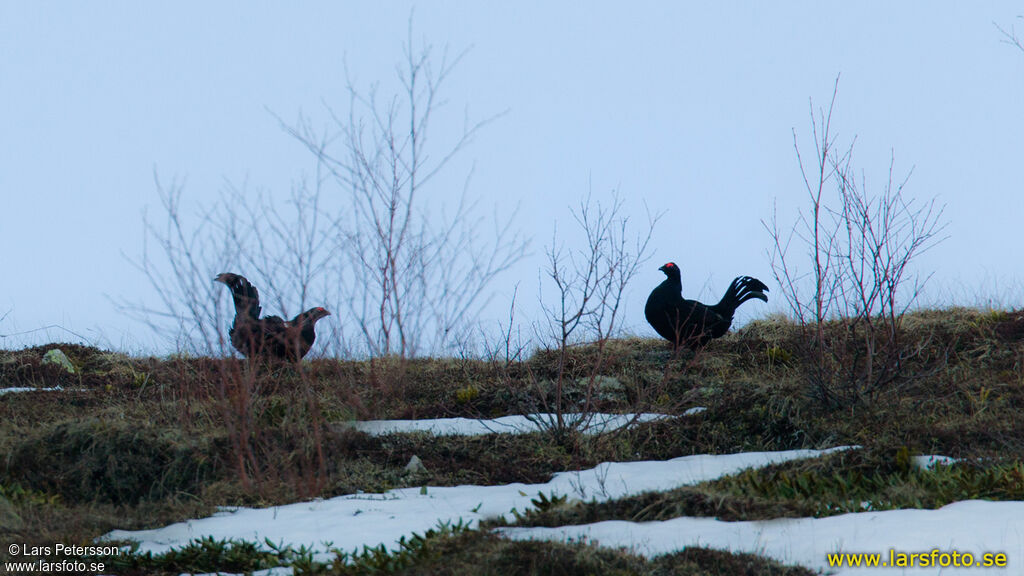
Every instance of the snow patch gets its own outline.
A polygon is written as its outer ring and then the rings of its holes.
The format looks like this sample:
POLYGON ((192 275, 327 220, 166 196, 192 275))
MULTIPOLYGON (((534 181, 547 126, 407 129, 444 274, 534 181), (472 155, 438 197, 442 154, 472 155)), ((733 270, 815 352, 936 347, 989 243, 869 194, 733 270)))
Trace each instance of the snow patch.
POLYGON ((838 576, 859 576, 869 572, 872 576, 974 574, 1005 574, 1006 570, 975 568, 928 567, 900 568, 890 566, 867 569, 863 567, 834 568, 829 566, 827 553, 881 553, 881 562, 889 563, 890 549, 897 553, 920 553, 938 549, 940 553, 971 553, 974 564, 981 564, 983 553, 1006 553, 1009 565, 1016 565, 1024 555, 1024 502, 999 502, 973 500, 953 503, 936 510, 900 510, 854 513, 822 518, 778 519, 763 521, 726 522, 710 518, 683 517, 665 521, 640 523, 609 521, 586 525, 551 528, 500 528, 504 536, 518 540, 584 540, 611 547, 625 547, 649 557, 676 551, 693 545, 766 556, 787 564, 797 564, 838 576))
POLYGON ((37 391, 60 391, 64 389, 59 386, 55 387, 42 388, 28 387, 20 387, 0 388, 0 396, 9 393, 34 392, 37 391))
POLYGON ((912 458, 912 463, 914 467, 921 469, 931 469, 940 466, 946 466, 956 463, 957 459, 952 457, 941 455, 919 455, 912 458))
MULTIPOLYGON (((557 420, 556 414, 546 413, 528 415, 512 415, 493 419, 449 418, 410 420, 376 420, 351 422, 354 428, 374 436, 407 432, 427 432, 437 436, 466 435, 484 435, 494 433, 509 433, 518 434, 529 433, 551 428, 557 420)), ((578 426, 584 433, 595 434, 613 431, 634 424, 672 418, 671 415, 652 413, 630 414, 614 414, 596 413, 588 415, 577 413, 567 413, 563 415, 564 422, 578 426)))
POLYGON ((393 547, 399 538, 417 532, 422 534, 442 521, 455 522, 461 520, 474 526, 482 519, 503 516, 512 521, 512 508, 523 511, 532 507, 530 500, 540 492, 584 499, 607 500, 654 490, 666 490, 713 479, 749 468, 818 456, 847 448, 842 447, 825 450, 799 450, 718 455, 694 455, 670 460, 623 463, 603 463, 593 469, 555 474, 550 482, 539 484, 513 484, 497 486, 474 486, 411 488, 393 490, 380 494, 356 494, 262 509, 240 508, 225 509, 210 517, 173 524, 159 529, 135 531, 114 530, 102 539, 130 539, 140 542, 139 552, 163 553, 197 538, 210 536, 216 539, 243 539, 262 544, 265 538, 275 543, 313 547, 318 561, 329 561, 333 556, 326 551, 331 547, 346 551, 382 545, 393 547))

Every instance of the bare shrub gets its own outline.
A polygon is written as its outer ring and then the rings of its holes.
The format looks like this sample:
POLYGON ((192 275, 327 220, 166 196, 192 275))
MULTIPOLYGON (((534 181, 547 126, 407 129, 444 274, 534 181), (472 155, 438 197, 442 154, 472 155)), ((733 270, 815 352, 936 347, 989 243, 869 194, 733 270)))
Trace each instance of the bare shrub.
POLYGON ((238 486, 244 494, 272 500, 283 490, 302 498, 317 496, 325 488, 328 476, 324 445, 324 436, 327 425, 323 416, 322 404, 310 366, 306 363, 265 365, 255 362, 227 359, 200 359, 199 371, 189 379, 200 383, 212 401, 209 415, 216 427, 223 427, 226 439, 221 458, 234 475, 238 486))
MULTIPOLYGON (((994 25, 1003 37, 1002 41, 1016 48, 1024 54, 1024 41, 1018 35, 1015 28, 1012 25, 1008 30, 996 24, 994 25)), ((1017 19, 1024 19, 1024 16, 1018 16, 1017 19)))
POLYGON ((511 226, 514 215, 494 218, 493 226, 482 228, 484 220, 477 215, 478 203, 468 195, 468 175, 452 214, 431 214, 426 206, 437 203, 442 192, 434 180, 493 117, 472 124, 467 120, 457 138, 447 144, 428 149, 432 118, 444 104, 439 92, 464 53, 452 58, 443 50, 436 68, 431 45, 414 54, 411 27, 404 60, 397 75, 403 90, 399 98, 380 98, 376 86, 362 92, 349 81, 349 110, 346 117, 331 111, 334 125, 317 132, 306 119, 286 130, 307 148, 350 198, 350 211, 339 230, 336 242, 342 247, 338 278, 344 282, 345 306, 367 350, 374 356, 396 354, 403 358, 424 352, 439 353, 460 342, 487 301, 490 282, 525 255, 527 243, 511 226), (488 237, 483 229, 494 230, 488 237))
POLYGON ((141 256, 129 260, 147 277, 157 296, 157 303, 120 302, 119 309, 144 322, 183 351, 221 355, 231 353, 225 334, 231 315, 225 289, 211 282, 216 273, 239 271, 259 287, 265 310, 288 317, 316 302, 336 312, 334 318, 318 325, 318 344, 340 357, 355 354, 413 356, 426 352, 437 354, 463 344, 488 300, 493 279, 525 256, 527 243, 512 225, 515 215, 495 216, 492 229, 480 215, 478 201, 470 196, 468 175, 449 215, 443 212, 448 195, 437 178, 493 117, 474 123, 467 122, 453 142, 439 145, 428 139, 434 118, 444 104, 440 91, 463 55, 451 59, 445 50, 437 59, 431 46, 413 51, 411 25, 404 59, 396 73, 402 89, 393 96, 380 96, 377 84, 364 91, 349 83, 349 110, 343 115, 328 107, 332 121, 320 132, 305 118, 281 128, 313 153, 314 171, 294 184, 286 200, 228 184, 213 204, 197 205, 194 219, 182 213, 183 186, 176 181, 165 187, 157 180, 163 222, 144 216, 145 236, 141 256))
MULTIPOLYGON (((261 306, 287 317, 313 303, 323 291, 314 282, 327 280, 328 264, 337 248, 327 233, 334 224, 321 206, 323 178, 318 177, 314 182, 298 181, 285 201, 276 201, 266 194, 253 194, 231 185, 224 189, 213 204, 198 207, 194 223, 182 213, 183 186, 176 181, 165 187, 156 179, 165 220, 161 226, 144 216, 146 238, 141 257, 131 262, 148 277, 163 308, 123 302, 118 306, 172 341, 182 353, 222 356, 233 353, 226 332, 234 312, 227 289, 212 281, 216 273, 245 268, 260 288, 261 306)), ((195 396, 215 399, 217 423, 224 427, 228 441, 223 458, 235 472, 240 487, 249 494, 262 494, 270 486, 281 484, 280 474, 291 475, 285 480, 303 496, 317 495, 326 476, 323 454, 319 400, 311 391, 303 364, 272 367, 253 359, 243 362, 226 359, 206 364, 196 373, 181 377, 182 423, 187 426, 192 417, 188 408, 195 396), (282 406, 272 403, 266 385, 280 370, 299 371, 298 386, 287 392, 295 398, 282 406), (281 445, 276 430, 288 422, 296 422, 285 435, 299 446, 281 445), (280 460, 280 451, 293 452, 290 469, 278 471, 273 463, 280 460)), ((318 341, 327 340, 337 351, 345 344, 339 333, 319 330, 318 341)))
MULTIPOLYGON (((161 204, 163 223, 158 223, 143 215, 145 234, 141 256, 128 259, 149 281, 158 300, 157 305, 124 301, 115 303, 119 310, 144 323, 182 352, 218 356, 232 353, 226 332, 234 313, 227 290, 212 280, 219 273, 230 270, 244 270, 260 290, 261 306, 289 318, 321 298, 324 289, 313 286, 316 281, 326 284, 328 265, 337 250, 327 233, 335 225, 320 207, 322 199, 320 178, 314 187, 303 181, 296 183, 286 201, 278 201, 266 194, 253 194, 233 186, 226 187, 212 204, 197 206, 194 222, 182 212, 183 184, 174 180, 166 187, 156 177, 156 186, 161 204)), ((344 343, 341 336, 328 330, 317 338, 332 342, 336 350, 344 343)))
POLYGON ((818 393, 829 402, 847 402, 875 392, 894 382, 903 372, 904 361, 919 348, 900 345, 902 316, 916 300, 929 276, 915 275, 911 265, 917 256, 944 239, 943 207, 934 200, 920 201, 904 193, 911 172, 899 179, 894 175, 895 159, 891 158, 886 183, 880 192, 870 192, 864 175, 858 180, 852 162, 854 143, 838 148, 831 120, 838 92, 838 78, 828 110, 811 111, 811 126, 815 145, 813 163, 806 162, 794 129, 794 144, 809 204, 791 226, 780 225, 774 213, 770 222, 761 221, 773 240, 768 252, 774 276, 791 312, 802 327, 813 367, 811 376, 818 393), (798 267, 794 246, 810 258, 810 272, 803 273, 798 267))
MULTIPOLYGON (((453 143, 428 140, 436 114, 443 105, 441 88, 460 60, 442 53, 438 59, 430 45, 414 52, 410 38, 397 76, 402 88, 395 96, 380 96, 377 85, 362 91, 349 82, 349 110, 342 115, 329 108, 331 123, 320 133, 304 118, 283 130, 312 152, 313 170, 297 180, 286 198, 229 184, 212 201, 185 208, 183 183, 156 181, 160 207, 157 217, 143 216, 145 232, 141 255, 128 258, 150 282, 156 299, 117 302, 121 311, 145 323, 182 353, 218 356, 234 355, 227 334, 234 312, 228 290, 212 279, 225 271, 243 273, 259 288, 264 313, 289 317, 311 305, 322 305, 336 314, 317 326, 317 347, 337 357, 371 355, 368 385, 392 394, 402 394, 404 359, 427 352, 438 354, 464 344, 488 298, 495 278, 525 255, 527 243, 513 227, 515 213, 496 217, 492 235, 476 201, 469 193, 469 176, 445 215, 446 197, 439 176, 490 120, 466 124, 453 143)), ((255 494, 284 480, 307 496, 318 493, 326 476, 322 441, 324 428, 320 400, 307 377, 308 363, 268 367, 257 361, 223 361, 205 373, 203 393, 216 400, 218 424, 225 427, 229 441, 225 453, 245 491, 255 494), (288 391, 289 401, 282 405, 266 387, 279 371, 298 372, 298 387, 288 391), (269 464, 293 449, 297 455, 288 471, 269 464)), ((339 382, 346 380, 338 363, 339 382)))
MULTIPOLYGON (((552 415, 548 417, 534 417, 539 425, 563 440, 591 424, 608 342, 619 332, 621 306, 627 285, 648 257, 647 250, 654 227, 661 216, 648 214, 646 230, 633 234, 629 229, 629 218, 622 213, 623 203, 616 193, 609 204, 603 204, 588 194, 571 213, 583 238, 579 248, 567 248, 560 242, 556 228, 546 254, 548 263, 543 275, 554 291, 553 304, 541 302, 545 318, 543 327, 538 328, 538 339, 549 346, 548 351, 556 356, 557 362, 552 381, 530 374, 535 391, 531 398, 537 405, 529 407, 552 415), (569 364, 570 349, 581 345, 588 346, 588 360, 583 364, 569 364), (575 414, 571 419, 566 415, 571 411, 575 414)), ((506 338, 506 351, 511 349, 506 338)))

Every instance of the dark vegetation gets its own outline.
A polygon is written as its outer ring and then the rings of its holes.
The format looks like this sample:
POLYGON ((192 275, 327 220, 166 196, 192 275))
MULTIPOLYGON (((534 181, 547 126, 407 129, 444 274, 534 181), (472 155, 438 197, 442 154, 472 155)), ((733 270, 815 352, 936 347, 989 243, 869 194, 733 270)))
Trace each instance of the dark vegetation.
POLYGON ((369 548, 353 553, 337 551, 330 567, 313 560, 308 550, 279 547, 271 551, 261 550, 249 543, 200 540, 184 549, 157 557, 150 555, 128 555, 107 559, 111 568, 124 575, 177 574, 186 571, 215 570, 250 571, 288 564, 299 574, 329 574, 345 576, 368 574, 386 574, 448 576, 464 574, 506 576, 564 576, 602 574, 629 576, 808 576, 815 574, 806 568, 786 566, 748 554, 737 554, 701 548, 692 548, 648 560, 625 552, 578 543, 530 542, 509 541, 489 532, 468 530, 461 526, 444 525, 421 536, 417 535, 403 541, 398 551, 391 552, 380 548, 369 548))
MULTIPOLYGON (((350 111, 320 132, 305 118, 283 128, 314 155, 317 178, 301 181, 284 206, 232 188, 191 227, 180 218, 181 187, 160 188, 167 228, 144 222, 156 249, 135 261, 161 299, 162 308, 124 307, 199 357, 137 358, 69 344, 0 352, 0 385, 63 389, 0 395, 0 540, 30 544, 88 544, 109 530, 153 527, 211 513, 221 505, 261 506, 399 487, 546 481, 553 472, 591 467, 602 461, 665 459, 693 454, 859 445, 826 457, 750 470, 703 484, 598 503, 539 493, 532 509, 515 513, 516 524, 551 526, 614 519, 653 521, 688 515, 736 520, 829 515, 869 509, 931 508, 968 498, 1019 499, 1024 495, 1024 427, 1017 416, 1024 405, 1024 313, 953 308, 911 311, 926 279, 910 264, 944 238, 943 207, 933 198, 920 202, 902 193, 909 178, 894 178, 894 160, 882 187, 872 191, 831 125, 838 83, 829 108, 811 112, 813 150, 793 139, 808 202, 791 224, 765 220, 773 278, 790 316, 762 319, 727 335, 733 310, 748 298, 765 298, 766 284, 739 277, 718 305, 709 307, 680 299, 677 267, 666 268, 669 298, 656 297, 652 327, 676 346, 653 340, 619 339, 624 289, 645 260, 657 213, 634 239, 617 196, 608 207, 587 197, 573 213, 583 238, 569 251, 553 238, 541 276, 549 285, 542 324, 524 342, 514 328, 515 302, 498 342, 489 341, 482 360, 466 353, 492 279, 525 256, 528 244, 503 220, 492 239, 480 238, 473 201, 464 194, 452 217, 433 227, 422 204, 426 185, 494 117, 466 126, 436 154, 426 154, 429 120, 442 101, 434 96, 459 59, 443 54, 434 69, 429 45, 414 53, 411 28, 396 101, 350 88, 350 111), (369 356, 365 361, 321 359, 299 362, 313 343, 312 325, 326 311, 315 307, 304 336, 278 355, 294 361, 271 364, 224 358, 227 320, 207 278, 227 267, 254 271, 275 296, 277 309, 305 309, 314 285, 337 287, 325 297, 341 323, 320 339, 336 357, 369 356), (489 417, 540 410, 558 415, 537 434, 458 437, 402 434, 374 437, 353 429, 351 420, 376 418, 489 417), (658 412, 678 417, 588 437, 567 413, 658 412), (915 454, 945 454, 962 460, 932 469, 914 467, 915 454), (69 356, 74 372, 42 359, 55 346, 69 356), (426 467, 417 473, 404 470, 414 454, 426 467), (327 188, 343 192, 329 203, 327 188)), ((286 564, 299 574, 556 574, 803 575, 811 572, 746 555, 694 548, 652 559, 583 543, 512 542, 485 530, 450 524, 401 540, 397 549, 336 550, 333 563, 316 562, 310 550, 266 543, 200 540, 166 554, 104 558, 111 571, 122 575, 257 570, 286 564)), ((234 328, 229 341, 246 356, 259 356, 268 341, 258 313, 240 284, 233 290, 237 313, 256 324, 234 328)))
MULTIPOLYGON (((815 360, 801 344, 802 327, 780 317, 755 321, 696 352, 673 353, 663 341, 628 339, 558 350, 538 351, 526 361, 380 358, 364 361, 317 360, 267 367, 241 360, 181 357, 137 358, 70 344, 0 352, 0 380, 4 386, 63 387, 61 392, 12 393, 0 397, 0 504, 10 512, 0 519, 3 540, 45 544, 59 541, 85 544, 112 528, 139 529, 208 514, 218 505, 264 505, 404 486, 543 482, 554 472, 589 467, 606 460, 664 459, 691 454, 854 445, 864 447, 817 460, 780 465, 674 491, 601 504, 545 506, 522 521, 540 524, 583 522, 613 518, 652 520, 682 515, 714 515, 728 520, 841 513, 864 508, 935 507, 964 498, 1019 499, 1024 495, 1024 427, 1017 416, 1024 402, 1024 314, 953 309, 917 311, 904 316, 898 342, 912 350, 900 374, 885 385, 865 389, 853 378, 838 402, 819 393, 815 360), (602 436, 536 434, 449 438, 410 433, 375 437, 351 429, 351 419, 497 416, 514 412, 547 381, 547 394, 556 394, 551 379, 563 374, 565 402, 575 402, 574 385, 584 389, 596 358, 601 358, 600 380, 621 384, 588 401, 597 410, 624 412, 656 411, 680 414, 693 406, 707 406, 705 412, 602 436), (910 455, 936 453, 967 459, 961 464, 923 472, 909 465, 910 455), (62 349, 77 369, 74 374, 41 361, 46 350, 62 349), (427 471, 406 474, 404 466, 416 454, 427 471)), ((459 558, 485 558, 496 565, 533 556, 561 558, 580 572, 715 574, 708 565, 741 561, 718 553, 688 551, 685 557, 706 572, 659 572, 660 562, 579 546, 506 542, 475 532, 449 535, 435 543, 459 558)), ((848 326, 836 321, 822 326, 825 338, 847 338, 848 326)), ((403 573, 430 573, 416 562, 403 573)), ((750 574, 785 573, 762 567, 750 574)))
POLYGON ((519 516, 517 524, 532 526, 562 526, 614 519, 638 522, 665 520, 682 516, 711 516, 728 521, 763 520, 787 517, 821 517, 856 512, 914 508, 935 509, 954 502, 973 499, 1020 500, 1024 497, 1024 463, 1012 458, 983 462, 969 460, 923 467, 914 462, 906 447, 897 450, 877 448, 839 452, 824 457, 747 470, 718 480, 658 493, 652 492, 613 501, 569 504, 556 497, 519 516))

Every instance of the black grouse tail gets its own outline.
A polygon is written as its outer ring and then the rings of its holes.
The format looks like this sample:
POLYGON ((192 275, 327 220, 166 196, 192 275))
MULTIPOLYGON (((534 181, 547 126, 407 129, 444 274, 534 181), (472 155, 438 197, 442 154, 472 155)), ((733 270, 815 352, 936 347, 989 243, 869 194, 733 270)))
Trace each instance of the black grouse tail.
POLYGON ((258 291, 245 277, 231 273, 225 273, 218 276, 215 280, 223 283, 229 287, 233 298, 236 312, 236 317, 249 317, 254 320, 258 320, 261 310, 258 291))
POLYGON ((767 295, 764 293, 770 290, 764 283, 754 277, 742 276, 734 279, 721 300, 710 308, 724 318, 731 321, 735 311, 742 303, 755 298, 767 302, 767 295))

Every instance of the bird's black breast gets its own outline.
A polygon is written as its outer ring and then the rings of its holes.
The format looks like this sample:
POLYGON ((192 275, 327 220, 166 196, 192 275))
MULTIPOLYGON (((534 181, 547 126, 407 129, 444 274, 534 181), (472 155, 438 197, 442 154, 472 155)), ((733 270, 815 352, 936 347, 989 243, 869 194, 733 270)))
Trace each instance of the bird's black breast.
POLYGON ((645 306, 645 316, 648 322, 660 336, 675 343, 678 337, 675 319, 678 318, 683 300, 680 293, 680 288, 674 285, 670 280, 666 280, 653 290, 649 296, 645 306))

